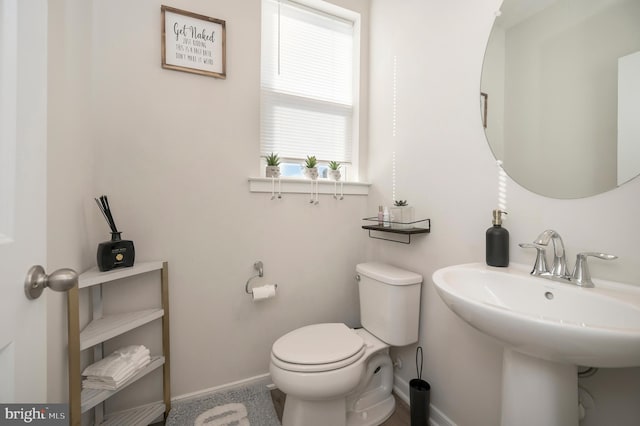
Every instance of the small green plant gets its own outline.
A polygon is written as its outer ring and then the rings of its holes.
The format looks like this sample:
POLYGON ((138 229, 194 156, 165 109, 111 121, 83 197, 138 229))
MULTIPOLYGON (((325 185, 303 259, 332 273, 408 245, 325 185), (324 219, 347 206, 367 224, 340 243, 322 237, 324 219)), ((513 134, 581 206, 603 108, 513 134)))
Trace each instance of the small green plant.
POLYGON ((315 156, 307 156, 307 158, 305 161, 305 166, 308 168, 313 168, 317 166, 317 160, 315 156))
POLYGON ((394 202, 394 206, 398 206, 399 207, 403 206, 407 206, 408 204, 407 200, 397 200, 394 202))
POLYGON ((268 166, 279 166, 280 162, 280 160, 278 154, 271 153, 270 155, 266 156, 267 167, 268 166))
POLYGON ((332 161, 328 163, 328 165, 329 169, 331 170, 338 171, 341 166, 342 165, 338 162, 336 161, 332 161))

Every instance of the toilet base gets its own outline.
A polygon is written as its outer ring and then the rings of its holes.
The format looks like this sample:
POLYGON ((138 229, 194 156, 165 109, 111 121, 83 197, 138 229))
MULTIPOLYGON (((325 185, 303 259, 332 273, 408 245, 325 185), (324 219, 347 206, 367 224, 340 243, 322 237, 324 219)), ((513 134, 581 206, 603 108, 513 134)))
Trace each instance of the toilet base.
POLYGON ((373 406, 369 407, 365 410, 359 411, 348 411, 346 426, 376 426, 381 424, 391 416, 395 410, 395 399, 391 394, 389 397, 373 406))
POLYGON ((282 426, 325 426, 329 425, 336 426, 346 426, 346 398, 342 398, 320 401, 308 401, 302 400, 291 395, 287 395, 282 420, 282 426))
POLYGON ((288 395, 283 413, 282 426, 299 426, 303 424, 306 426, 375 426, 379 425, 385 421, 392 415, 395 410, 395 400, 392 395, 372 406, 360 411, 346 411, 346 399, 342 398, 334 400, 324 401, 304 401, 288 395))

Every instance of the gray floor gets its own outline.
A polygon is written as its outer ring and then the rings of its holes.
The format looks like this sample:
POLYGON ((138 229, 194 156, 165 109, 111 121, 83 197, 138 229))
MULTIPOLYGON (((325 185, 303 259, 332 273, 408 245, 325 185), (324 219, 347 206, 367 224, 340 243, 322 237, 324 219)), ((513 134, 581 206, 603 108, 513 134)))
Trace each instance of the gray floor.
MULTIPOLYGON (((396 402, 396 409, 392 416, 380 426, 410 426, 410 414, 409 407, 405 402, 394 395, 396 402)), ((282 420, 282 414, 286 397, 286 395, 279 390, 271 390, 271 396, 279 419, 282 420)))
MULTIPOLYGON (((410 426, 410 415, 409 406, 402 400, 396 397, 396 409, 392 416, 380 426, 410 426)), ((282 414, 286 397, 286 395, 277 389, 271 391, 271 396, 279 419, 282 420, 282 414)), ((165 422, 161 422, 152 424, 151 426, 163 426, 165 422)))

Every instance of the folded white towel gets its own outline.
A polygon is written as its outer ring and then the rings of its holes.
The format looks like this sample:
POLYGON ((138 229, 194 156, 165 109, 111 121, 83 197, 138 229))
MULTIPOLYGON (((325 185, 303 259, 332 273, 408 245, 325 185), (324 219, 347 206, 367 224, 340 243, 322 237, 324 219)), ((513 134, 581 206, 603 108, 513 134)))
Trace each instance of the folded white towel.
POLYGON ((108 356, 85 368, 82 374, 88 378, 83 381, 83 387, 87 387, 101 389, 114 389, 119 386, 138 371, 150 362, 150 354, 148 349, 142 345, 135 345, 118 349, 108 356))
POLYGON ((82 374, 86 376, 96 376, 113 377, 117 376, 119 372, 126 371, 128 366, 135 366, 141 360, 146 359, 149 355, 149 350, 145 347, 141 345, 139 346, 130 346, 118 349, 108 356, 92 364, 85 369, 82 374))
POLYGON ((122 355, 124 357, 129 357, 134 359, 138 357, 142 357, 146 354, 149 354, 149 350, 143 345, 130 345, 132 346, 127 346, 114 351, 114 353, 122 355))
POLYGON ((127 371, 116 377, 88 376, 83 381, 83 387, 85 388, 114 390, 118 388, 130 378, 136 374, 143 367, 150 363, 150 357, 145 360, 141 361, 135 368, 133 367, 128 368, 127 371))

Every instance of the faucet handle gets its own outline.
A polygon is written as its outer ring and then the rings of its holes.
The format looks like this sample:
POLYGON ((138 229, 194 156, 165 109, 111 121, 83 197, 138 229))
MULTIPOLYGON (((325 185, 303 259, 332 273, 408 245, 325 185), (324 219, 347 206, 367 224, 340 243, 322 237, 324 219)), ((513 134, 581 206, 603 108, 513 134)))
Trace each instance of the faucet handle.
POLYGON ((583 252, 577 254, 575 267, 571 279, 576 285, 590 288, 594 287, 588 266, 587 257, 589 256, 598 258, 604 260, 613 260, 618 258, 614 255, 596 252, 583 252))
POLYGON ((530 274, 536 276, 547 274, 549 274, 549 272, 546 261, 546 246, 538 244, 532 243, 521 243, 518 245, 522 248, 535 248, 537 251, 535 263, 533 268, 530 274))

